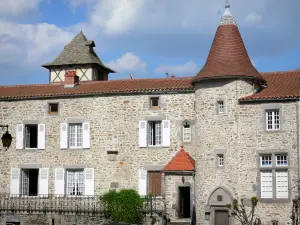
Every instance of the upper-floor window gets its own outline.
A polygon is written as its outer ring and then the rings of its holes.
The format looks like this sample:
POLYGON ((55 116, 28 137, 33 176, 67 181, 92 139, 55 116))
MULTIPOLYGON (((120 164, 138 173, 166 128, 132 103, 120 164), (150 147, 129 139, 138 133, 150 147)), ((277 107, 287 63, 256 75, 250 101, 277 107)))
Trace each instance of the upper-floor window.
POLYGON ((58 112, 58 103, 49 103, 48 112, 50 114, 57 114, 58 112))
POLYGON ((148 124, 148 130, 149 128, 148 135, 148 145, 153 146, 158 146, 162 144, 162 122, 160 121, 149 121, 148 124))
POLYGON ((219 154, 218 153, 217 158, 218 167, 223 167, 224 165, 224 155, 223 154, 219 154))
POLYGON ((218 114, 223 114, 224 112, 224 101, 218 101, 217 104, 217 108, 218 114))
POLYGON ((82 123, 74 123, 69 124, 69 147, 72 148, 81 148, 82 146, 83 140, 82 123))
POLYGON ((269 110, 267 111, 266 112, 266 128, 268 131, 275 130, 279 130, 280 128, 280 117, 279 110, 269 110))
POLYGON ((16 149, 45 149, 45 124, 17 124, 16 135, 16 149))
POLYGON ((159 97, 151 97, 150 100, 150 108, 159 108, 159 97))
POLYGON ((278 199, 289 198, 288 187, 288 168, 282 167, 288 165, 287 155, 279 154, 281 155, 271 154, 269 155, 261 155, 260 158, 261 165, 260 163, 261 193, 261 198, 278 199), (271 168, 265 168, 269 166, 271 168))
POLYGON ((183 131, 183 142, 191 142, 191 126, 189 122, 187 121, 186 120, 183 124, 183 129, 182 127, 183 131))
POLYGON ((37 148, 38 146, 38 125, 36 124, 31 124, 29 125, 25 125, 25 148, 37 148))

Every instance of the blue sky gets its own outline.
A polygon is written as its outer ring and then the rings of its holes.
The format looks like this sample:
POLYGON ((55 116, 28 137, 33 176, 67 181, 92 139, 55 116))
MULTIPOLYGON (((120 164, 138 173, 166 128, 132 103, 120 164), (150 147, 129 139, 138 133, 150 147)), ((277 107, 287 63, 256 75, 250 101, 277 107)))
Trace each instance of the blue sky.
MULTIPOLYGON (((95 41, 96 45, 95 51, 103 62, 119 73, 110 75, 110 79, 120 79, 128 78, 131 72, 135 78, 164 77, 166 72, 180 76, 194 76, 204 64, 221 16, 224 10, 225 0, 9 0, 0 0, 0 74, 1 78, 0 85, 39 83, 48 83, 48 71, 39 65, 53 60, 61 51, 66 44, 81 30, 86 34, 87 38, 95 41)), ((300 69, 300 28, 298 24, 300 4, 300 0, 230 0, 231 11, 236 20, 251 59, 257 69, 262 72, 300 69)))

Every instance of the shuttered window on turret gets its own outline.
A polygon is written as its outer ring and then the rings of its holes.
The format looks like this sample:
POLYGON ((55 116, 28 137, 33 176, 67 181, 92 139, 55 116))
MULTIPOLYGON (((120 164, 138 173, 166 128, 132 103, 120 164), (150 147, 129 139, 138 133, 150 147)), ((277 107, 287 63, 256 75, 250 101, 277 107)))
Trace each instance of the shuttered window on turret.
POLYGON ((162 194, 162 173, 158 171, 148 171, 148 194, 150 194, 154 196, 161 196, 162 194))

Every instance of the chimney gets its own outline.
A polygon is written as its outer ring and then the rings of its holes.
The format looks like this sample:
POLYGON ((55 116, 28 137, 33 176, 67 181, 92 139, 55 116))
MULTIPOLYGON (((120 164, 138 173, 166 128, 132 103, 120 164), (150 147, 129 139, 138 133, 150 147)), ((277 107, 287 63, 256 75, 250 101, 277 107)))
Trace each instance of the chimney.
POLYGON ((66 71, 65 75, 65 79, 64 86, 66 88, 72 88, 79 84, 79 76, 76 75, 76 71, 74 70, 68 70, 70 71, 66 71))
POLYGON ((171 78, 175 78, 175 75, 173 74, 172 73, 171 78))

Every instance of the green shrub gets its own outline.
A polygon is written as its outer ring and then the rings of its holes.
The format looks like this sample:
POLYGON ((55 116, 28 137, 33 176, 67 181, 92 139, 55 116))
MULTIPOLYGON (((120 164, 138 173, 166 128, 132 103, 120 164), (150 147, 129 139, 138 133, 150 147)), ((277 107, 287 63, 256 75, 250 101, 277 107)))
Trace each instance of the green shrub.
POLYGON ((118 192, 112 191, 105 194, 101 197, 102 205, 103 203, 104 217, 114 222, 123 222, 128 223, 143 224, 144 215, 143 208, 144 204, 144 199, 140 197, 140 195, 134 190, 122 190, 118 192))

